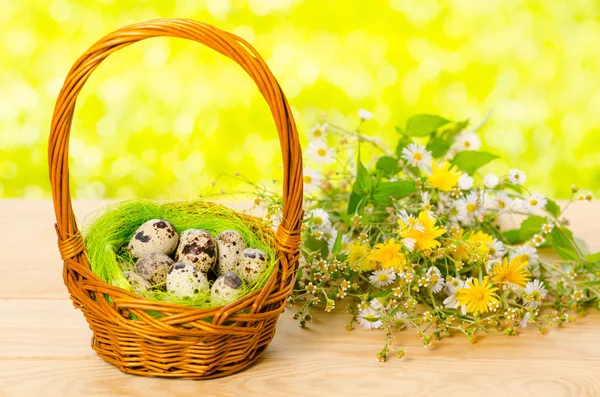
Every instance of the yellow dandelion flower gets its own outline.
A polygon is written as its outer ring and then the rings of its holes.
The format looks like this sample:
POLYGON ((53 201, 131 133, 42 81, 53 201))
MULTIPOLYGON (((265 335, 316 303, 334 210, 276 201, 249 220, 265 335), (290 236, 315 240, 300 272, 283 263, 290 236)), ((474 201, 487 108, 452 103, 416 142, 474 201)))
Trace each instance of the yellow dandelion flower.
POLYGON ((493 243, 494 240, 492 236, 483 232, 479 231, 478 232, 472 233, 467 240, 467 242, 471 251, 476 253, 482 256, 488 255, 490 251, 489 244, 493 243))
POLYGON ((523 261, 520 257, 516 257, 509 262, 507 258, 504 258, 503 263, 500 263, 494 266, 492 270, 492 280, 499 283, 508 283, 516 285, 520 287, 524 287, 530 279, 530 272, 524 268, 528 265, 528 261, 523 261))
POLYGON ((361 272, 366 272, 375 270, 377 264, 368 258, 369 252, 369 246, 366 244, 362 244, 356 241, 351 244, 349 248, 349 252, 348 261, 352 264, 357 264, 361 272))
POLYGON ((375 245, 374 250, 369 254, 368 259, 378 262, 384 270, 393 268, 402 270, 406 262, 406 257, 401 251, 402 245, 394 241, 394 239, 390 239, 386 242, 375 245))
POLYGON ((415 240, 415 250, 420 251, 430 250, 440 246, 440 242, 435 240, 447 231, 445 228, 435 226, 435 220, 431 219, 426 211, 421 211, 417 219, 419 226, 418 228, 412 227, 408 227, 400 233, 403 238, 410 238, 415 240))
POLYGON ((453 187, 457 185, 459 179, 462 173, 454 166, 451 167, 450 162, 446 161, 438 165, 434 162, 432 166, 432 172, 428 177, 428 181, 433 187, 443 191, 451 191, 453 187))
POLYGON ((498 288, 493 286, 493 284, 489 282, 489 277, 485 276, 481 282, 477 279, 467 282, 467 286, 464 288, 457 288, 456 297, 460 305, 466 305, 466 311, 475 315, 488 312, 490 303, 498 303, 498 295, 494 292, 498 290, 498 288))

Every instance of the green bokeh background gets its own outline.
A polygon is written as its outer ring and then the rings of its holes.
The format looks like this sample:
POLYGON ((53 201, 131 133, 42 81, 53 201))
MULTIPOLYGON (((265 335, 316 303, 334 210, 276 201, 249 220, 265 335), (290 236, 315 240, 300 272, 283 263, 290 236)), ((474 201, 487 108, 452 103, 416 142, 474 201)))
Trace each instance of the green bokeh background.
MULTIPOLYGON (((294 110, 301 135, 324 116, 343 126, 356 126, 358 108, 370 109, 376 118, 365 125, 368 134, 382 136, 392 146, 395 136, 394 127, 418 112, 437 113, 453 119, 470 118, 475 125, 491 110, 492 116, 480 134, 487 149, 503 156, 488 169, 505 173, 511 165, 527 172, 531 190, 566 198, 572 182, 600 193, 600 7, 597 1, 431 0, 348 1, 318 0, 212 0, 146 1, 0 0, 0 197, 48 197, 46 145, 54 102, 68 70, 79 55, 101 36, 125 24, 160 17, 185 17, 207 22, 245 37, 260 51, 281 84, 294 110)), ((79 97, 71 141, 73 194, 78 198, 121 197, 194 197, 219 174, 240 172, 255 181, 279 178, 280 149, 268 109, 250 79, 232 62, 195 43, 163 38, 141 42, 110 57, 94 74, 79 97)))

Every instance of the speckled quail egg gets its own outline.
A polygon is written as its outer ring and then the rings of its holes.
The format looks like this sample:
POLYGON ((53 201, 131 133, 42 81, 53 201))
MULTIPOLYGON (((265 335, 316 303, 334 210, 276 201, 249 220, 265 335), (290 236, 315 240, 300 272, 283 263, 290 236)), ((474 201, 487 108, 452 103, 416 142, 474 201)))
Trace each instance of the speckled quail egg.
POLYGON ((139 275, 133 272, 129 271, 124 271, 123 274, 125 277, 131 288, 132 292, 137 293, 141 293, 147 291, 151 286, 149 282, 139 275))
POLYGON ((267 254, 262 250, 254 248, 248 248, 241 252, 239 265, 237 267, 237 272, 246 282, 251 283, 257 280, 266 269, 267 265, 267 254))
POLYGON ((159 284, 163 284, 166 280, 167 274, 170 267, 174 262, 169 256, 161 253, 152 253, 139 259, 135 265, 137 273, 146 280, 153 286, 159 284))
POLYGON ((169 270, 166 281, 167 285, 167 291, 172 294, 182 297, 190 297, 202 291, 209 291, 210 288, 208 280, 206 275, 198 270, 195 266, 187 263, 177 262, 172 265, 169 270))
POLYGON ((169 255, 174 251, 177 246, 179 236, 174 226, 169 221, 158 219, 152 219, 142 224, 134 233, 128 245, 128 249, 134 258, 140 258, 149 254, 157 252, 162 254, 169 255))
POLYGON ((182 262, 192 264, 200 271, 206 273, 211 270, 217 260, 217 246, 213 237, 208 231, 197 229, 188 229, 181 233, 179 244, 177 248, 175 258, 177 262, 182 262))
POLYGON ((246 244, 242 236, 237 231, 231 230, 225 230, 217 235, 216 240, 218 251, 217 274, 221 275, 231 271, 235 271, 241 258, 240 253, 246 248, 246 244))
POLYGON ((235 301, 240 297, 243 283, 241 279, 236 273, 228 272, 217 279, 214 283, 211 289, 211 298, 212 302, 221 305, 226 305, 235 301))

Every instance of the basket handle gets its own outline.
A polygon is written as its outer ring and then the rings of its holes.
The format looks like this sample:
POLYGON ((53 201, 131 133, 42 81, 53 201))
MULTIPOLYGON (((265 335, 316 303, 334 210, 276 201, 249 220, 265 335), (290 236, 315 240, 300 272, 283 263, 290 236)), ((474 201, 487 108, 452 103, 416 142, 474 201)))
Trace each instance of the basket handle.
POLYGON ((205 45, 232 59, 242 67, 254 81, 268 104, 272 113, 279 136, 283 163, 283 198, 282 221, 276 233, 277 247, 287 255, 279 262, 283 272, 288 278, 297 265, 302 213, 303 184, 302 169, 302 155, 297 131, 290 107, 278 83, 264 61, 253 47, 240 37, 207 24, 185 19, 157 19, 123 27, 105 36, 86 51, 75 63, 69 72, 57 99, 52 120, 49 142, 49 174, 57 223, 55 225, 59 240, 59 247, 63 261, 83 254, 83 240, 77 226, 71 203, 69 178, 68 149, 70 131, 77 97, 88 78, 104 59, 117 50, 144 39, 163 36, 190 39, 205 45))

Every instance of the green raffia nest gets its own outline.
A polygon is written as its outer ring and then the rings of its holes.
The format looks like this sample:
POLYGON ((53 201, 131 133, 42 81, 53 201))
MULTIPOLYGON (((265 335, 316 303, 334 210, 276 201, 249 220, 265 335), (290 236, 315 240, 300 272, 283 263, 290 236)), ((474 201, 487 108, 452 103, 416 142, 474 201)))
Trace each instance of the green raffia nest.
MULTIPOLYGON (((256 224, 249 223, 243 216, 228 208, 203 201, 158 203, 147 200, 131 200, 108 206, 101 214, 91 221, 84 231, 84 240, 91 270, 103 280, 108 283, 130 291, 132 290, 123 273, 125 271, 133 271, 135 262, 126 248, 135 230, 143 223, 151 219, 165 219, 172 223, 179 233, 191 228, 208 230, 214 236, 225 230, 237 230, 244 239, 248 247, 259 248, 268 254, 269 261, 265 272, 254 282, 244 284, 240 297, 248 294, 263 287, 276 265, 276 251, 272 235, 266 233, 256 224)), ((218 306, 210 301, 210 293, 200 293, 192 297, 179 297, 159 290, 150 290, 140 294, 144 297, 155 300, 203 308, 218 306)))

